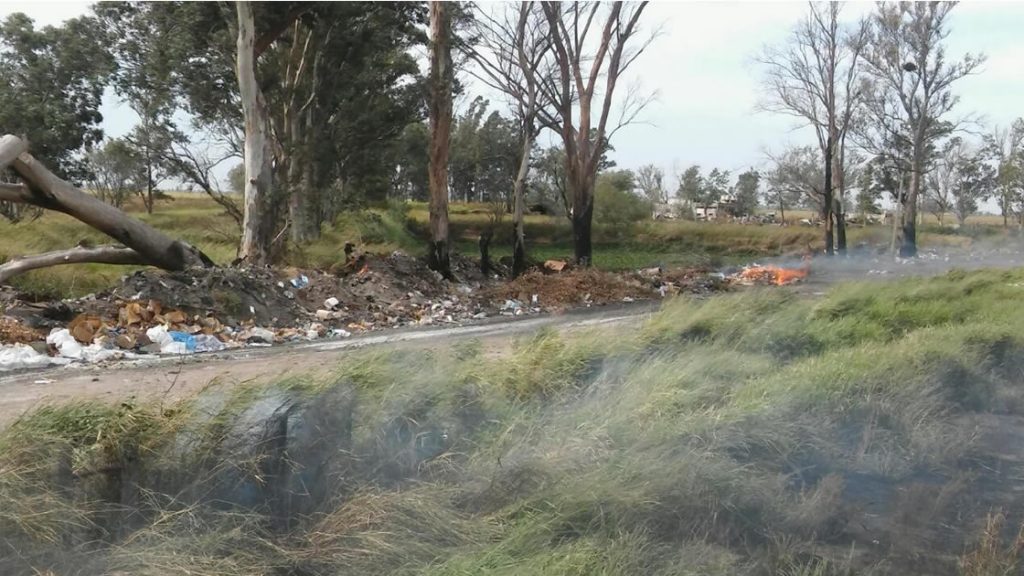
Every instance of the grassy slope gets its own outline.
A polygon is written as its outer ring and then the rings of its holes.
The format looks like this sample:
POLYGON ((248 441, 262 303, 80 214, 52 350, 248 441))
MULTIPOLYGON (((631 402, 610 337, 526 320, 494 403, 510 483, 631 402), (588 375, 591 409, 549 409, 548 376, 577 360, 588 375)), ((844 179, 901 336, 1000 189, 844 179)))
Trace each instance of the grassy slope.
MULTIPOLYGON (((732 263, 820 246, 818 230, 793 226, 788 228, 678 222, 644 222, 633 230, 616 232, 598 227, 595 231, 595 264, 603 269, 634 269, 658 264, 682 266, 732 263)), ((292 250, 285 264, 326 268, 339 261, 345 241, 356 241, 362 250, 385 251, 400 249, 413 253, 422 252, 420 238, 426 237, 427 213, 423 204, 412 204, 408 215, 394 209, 344 214, 333 224, 325 227, 323 236, 311 245, 292 250), (412 232, 402 224, 408 218, 412 232)), ((136 200, 127 207, 130 212, 173 236, 180 237, 200 247, 218 263, 228 263, 234 258, 239 232, 237 225, 205 195, 173 194, 174 201, 159 203, 155 215, 145 214, 136 200)), ((46 214, 40 219, 15 225, 0 220, 0 261, 11 256, 67 248, 84 239, 96 243, 106 242, 106 238, 71 218, 60 214, 46 214)), ((104 265, 76 265, 33 272, 15 279, 14 285, 44 297, 76 297, 108 287, 132 268, 104 265)), ((572 253, 571 230, 563 217, 527 216, 526 235, 532 259, 568 258, 572 253)), ((457 250, 475 257, 479 232, 488 220, 481 205, 453 204, 451 208, 452 232, 457 250)), ((885 241, 885 228, 851 228, 850 243, 885 241)), ((920 235, 923 245, 969 243, 967 237, 928 233, 920 235)), ((496 258, 511 255, 510 233, 497 234, 492 254, 496 258)), ((998 234, 1000 230, 989 227, 983 229, 998 234)))
MULTIPOLYGON (((972 429, 963 422, 970 414, 1024 414, 1019 382, 1023 367, 1024 271, 953 273, 935 279, 837 287, 826 299, 807 301, 779 289, 673 303, 641 329, 609 336, 599 332, 566 340, 548 332, 519 343, 507 356, 487 358, 470 342, 447 352, 373 352, 347 358, 337 369, 338 378, 355 386, 360 397, 352 428, 354 468, 344 479, 342 494, 285 536, 269 532, 259 514, 217 511, 152 494, 143 505, 145 521, 132 533, 109 537, 116 545, 93 551, 81 528, 102 520, 102 498, 69 498, 48 481, 59 461, 85 472, 129 457, 151 461, 150 476, 179 471, 181 461, 160 462, 157 456, 196 418, 194 402, 170 408, 78 406, 39 411, 0 434, 0 542, 16 545, 23 560, 10 559, 11 566, 69 566, 46 555, 59 548, 79 570, 151 574, 372 574, 489 575, 924 574, 957 573, 955 557, 981 528, 986 510, 972 508, 965 467, 977 458, 972 429), (396 467, 397 458, 380 451, 383 430, 398 420, 446 428, 454 442, 442 455, 396 467), (849 519, 849 494, 875 486, 894 487, 868 496, 893 523, 862 531, 849 519), (908 497, 923 489, 925 508, 908 497)), ((963 575, 1013 574, 983 567, 1014 560, 994 545, 963 575)), ((228 418, 259 393, 243 387, 234 391, 217 418, 228 418)), ((325 385, 298 380, 281 385, 311 391, 325 385)))

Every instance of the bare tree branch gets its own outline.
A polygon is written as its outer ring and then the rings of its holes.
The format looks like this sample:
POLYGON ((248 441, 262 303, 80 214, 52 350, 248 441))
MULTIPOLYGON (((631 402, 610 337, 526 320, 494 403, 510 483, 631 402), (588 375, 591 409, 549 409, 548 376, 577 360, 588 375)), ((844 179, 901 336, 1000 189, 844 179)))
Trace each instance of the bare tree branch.
POLYGON ((13 277, 31 270, 65 264, 84 263, 99 263, 125 265, 144 265, 149 264, 146 258, 132 249, 111 245, 94 247, 77 247, 11 259, 0 265, 0 284, 4 283, 13 277))

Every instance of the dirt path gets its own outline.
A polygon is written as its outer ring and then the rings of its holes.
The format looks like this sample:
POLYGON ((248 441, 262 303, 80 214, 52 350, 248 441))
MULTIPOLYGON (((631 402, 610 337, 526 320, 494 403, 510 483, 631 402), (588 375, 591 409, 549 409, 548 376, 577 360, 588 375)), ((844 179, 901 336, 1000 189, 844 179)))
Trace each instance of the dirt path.
POLYGON ((225 383, 268 382, 298 375, 314 378, 327 375, 341 359, 354 350, 379 346, 416 348, 446 346, 459 340, 478 339, 483 343, 485 351, 500 353, 510 339, 530 334, 551 326, 566 333, 608 325, 637 323, 650 316, 660 303, 637 303, 629 306, 602 307, 550 315, 447 328, 397 331, 354 337, 350 339, 306 343, 269 348, 250 348, 225 354, 195 355, 176 359, 168 357, 136 361, 115 366, 81 366, 35 371, 0 377, 0 426, 6 425, 25 412, 41 405, 96 399, 115 402, 131 397, 146 400, 179 398, 195 392, 215 381, 225 383))

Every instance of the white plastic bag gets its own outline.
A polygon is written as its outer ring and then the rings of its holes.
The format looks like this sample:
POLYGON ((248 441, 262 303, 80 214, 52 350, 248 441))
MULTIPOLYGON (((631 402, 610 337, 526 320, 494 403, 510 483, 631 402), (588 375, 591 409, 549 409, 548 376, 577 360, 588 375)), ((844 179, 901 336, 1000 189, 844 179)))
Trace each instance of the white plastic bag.
POLYGON ((53 345, 59 351, 60 355, 66 358, 79 359, 83 359, 83 348, 71 334, 67 328, 64 329, 55 329, 47 336, 46 340, 47 344, 53 345))
POLYGON ((0 346, 0 371, 40 367, 52 364, 50 357, 39 353, 30 346, 23 344, 16 344, 9 346, 0 346))

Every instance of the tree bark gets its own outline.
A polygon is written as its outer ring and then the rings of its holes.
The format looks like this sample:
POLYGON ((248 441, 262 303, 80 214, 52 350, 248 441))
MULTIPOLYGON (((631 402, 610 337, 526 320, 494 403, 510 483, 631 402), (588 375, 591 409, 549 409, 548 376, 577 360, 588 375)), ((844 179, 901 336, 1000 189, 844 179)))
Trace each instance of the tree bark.
POLYGON ((825 153, 825 168, 823 192, 822 215, 824 230, 825 252, 827 256, 834 256, 833 214, 832 161, 834 149, 834 144, 830 136, 826 144, 825 153))
POLYGON ((592 259, 592 244, 593 192, 592 187, 589 192, 585 191, 576 196, 581 202, 574 202, 574 206, 572 222, 574 245, 574 256, 577 264, 585 267, 590 266, 592 259), (590 198, 589 202, 584 202, 583 198, 590 198))
POLYGON ((917 253, 916 238, 917 201, 920 189, 920 175, 923 162, 915 158, 910 177, 910 189, 906 197, 905 213, 903 221, 903 237, 900 246, 900 256, 906 258, 916 257, 917 253))
POLYGON ((449 144, 452 116, 452 85, 453 76, 450 39, 450 18, 449 7, 444 1, 430 1, 430 116, 429 174, 430 204, 429 211, 431 240, 428 249, 428 261, 430 268, 442 274, 445 278, 452 279, 449 256, 448 190, 448 168, 449 144))
POLYGON ((5 135, 0 140, 0 172, 9 165, 23 153, 27 152, 29 146, 27 141, 13 135, 5 135))
POLYGON ((513 188, 513 258, 512 275, 514 279, 526 271, 526 257, 524 224, 525 202, 524 198, 526 181, 529 171, 529 163, 533 142, 533 127, 531 121, 527 121, 524 128, 523 151, 513 188))
POLYGON ((833 210, 835 221, 836 249, 839 255, 845 256, 847 252, 847 244, 845 214, 845 180, 844 163, 845 143, 841 138, 838 150, 834 150, 832 174, 833 192, 833 210))
POLYGON ((489 250, 494 232, 493 228, 488 228, 481 233, 479 239, 480 263, 480 269, 482 274, 486 276, 490 273, 493 267, 491 262, 489 250))
POLYGON ((65 264, 82 263, 100 263, 126 265, 143 265, 148 264, 147 260, 139 253, 129 248, 108 245, 88 248, 80 247, 15 258, 0 265, 0 285, 15 276, 31 270, 65 264))
POLYGON ((207 266, 213 264, 201 251, 186 243, 172 239, 161 232, 65 182, 50 172, 28 153, 24 153, 12 163, 12 167, 27 185, 23 187, 7 186, 0 188, 0 200, 24 203, 67 214, 104 233, 139 253, 148 264, 170 270, 180 270, 193 266, 207 266))
POLYGON ((240 0, 237 4, 238 24, 237 53, 237 75, 245 129, 244 157, 245 179, 242 236, 239 252, 239 259, 254 265, 268 264, 273 224, 270 204, 272 189, 272 153, 269 136, 269 118, 264 98, 256 80, 254 46, 254 18, 252 2, 240 0))
POLYGON ((834 213, 835 220, 836 248, 839 255, 844 256, 847 252, 847 240, 846 231, 845 214, 843 210, 841 201, 836 202, 837 208, 834 213))

